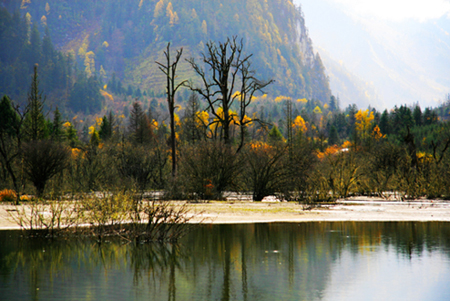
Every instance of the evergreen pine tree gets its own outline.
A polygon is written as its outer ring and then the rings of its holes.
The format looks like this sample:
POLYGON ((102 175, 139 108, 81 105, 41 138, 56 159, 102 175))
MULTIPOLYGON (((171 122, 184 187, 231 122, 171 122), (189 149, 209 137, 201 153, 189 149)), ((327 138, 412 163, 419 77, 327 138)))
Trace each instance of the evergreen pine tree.
POLYGON ((99 137, 104 141, 109 139, 112 136, 114 123, 114 116, 111 111, 110 111, 108 115, 103 117, 102 123, 100 127, 99 133, 99 137))
POLYGON ((382 114, 380 119, 380 123, 379 125, 381 133, 385 134, 389 134, 391 132, 390 129, 389 115, 387 109, 385 109, 382 114))
POLYGON ((331 147, 331 145, 335 145, 339 143, 339 137, 338 132, 335 126, 333 124, 330 129, 329 137, 328 139, 328 143, 331 147))
POLYGON ((62 123, 61 115, 57 106, 54 113, 53 123, 52 121, 51 128, 51 134, 52 140, 60 142, 62 140, 63 136, 62 126, 63 122, 62 123))
POLYGON ((25 139, 31 141, 44 139, 46 135, 46 125, 45 118, 43 112, 45 99, 42 99, 42 94, 39 90, 38 69, 37 63, 34 67, 34 73, 29 93, 28 94, 28 102, 26 108, 26 113, 24 123, 24 131, 25 139))
POLYGON ((142 144, 146 143, 150 141, 152 136, 151 129, 149 123, 148 117, 144 112, 139 102, 135 101, 133 105, 132 109, 130 113, 129 123, 129 127, 128 127, 131 139, 138 144, 142 144))
POLYGON ((271 144, 275 144, 283 141, 284 138, 277 126, 275 124, 268 134, 268 142, 271 144))

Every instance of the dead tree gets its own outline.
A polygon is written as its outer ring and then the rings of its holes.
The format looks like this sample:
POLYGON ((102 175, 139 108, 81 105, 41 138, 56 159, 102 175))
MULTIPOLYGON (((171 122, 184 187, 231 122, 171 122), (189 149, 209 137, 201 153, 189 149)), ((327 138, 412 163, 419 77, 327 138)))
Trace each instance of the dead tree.
POLYGON ((261 120, 248 118, 246 115, 247 111, 247 107, 251 104, 253 97, 256 92, 260 91, 273 82, 273 80, 263 82, 254 77, 255 72, 250 69, 251 65, 250 61, 246 60, 240 67, 240 77, 241 83, 240 92, 237 94, 235 94, 239 102, 240 111, 238 118, 238 122, 240 130, 240 141, 239 146, 237 151, 239 152, 242 148, 244 144, 245 132, 247 125, 253 122, 261 122, 261 120))
POLYGON ((178 50, 174 61, 171 63, 170 54, 170 43, 168 43, 166 51, 164 53, 166 60, 166 65, 156 61, 159 66, 159 69, 166 75, 167 85, 166 87, 167 99, 169 110, 170 119, 171 139, 172 161, 172 176, 175 177, 176 173, 176 146, 175 123, 174 119, 175 101, 175 94, 179 87, 185 84, 186 81, 182 81, 176 85, 175 84, 176 71, 178 63, 182 55, 183 49, 178 50))
POLYGON ((219 42, 218 46, 213 42, 207 42, 207 52, 202 54, 202 60, 207 68, 206 72, 193 58, 187 60, 200 78, 201 85, 197 86, 192 83, 188 84, 189 88, 203 97, 208 102, 208 107, 214 116, 216 121, 212 121, 223 128, 221 137, 227 145, 231 142, 230 132, 230 126, 237 118, 241 131, 241 139, 239 151, 243 144, 243 135, 246 125, 251 122, 245 116, 246 109, 249 105, 255 92, 260 91, 273 81, 261 82, 254 77, 254 71, 250 69, 250 59, 252 55, 243 55, 243 44, 242 39, 238 42, 236 37, 228 38, 225 43, 219 42), (231 112, 231 107, 236 100, 240 102, 240 111, 238 115, 231 112), (240 92, 236 90, 240 88, 240 92))
POLYGON ((16 192, 20 192, 20 181, 19 172, 15 167, 16 161, 20 159, 21 153, 22 130, 25 117, 29 109, 21 110, 19 105, 13 105, 8 96, 3 96, 0 102, 0 162, 2 166, 10 176, 13 183, 14 188, 16 192))

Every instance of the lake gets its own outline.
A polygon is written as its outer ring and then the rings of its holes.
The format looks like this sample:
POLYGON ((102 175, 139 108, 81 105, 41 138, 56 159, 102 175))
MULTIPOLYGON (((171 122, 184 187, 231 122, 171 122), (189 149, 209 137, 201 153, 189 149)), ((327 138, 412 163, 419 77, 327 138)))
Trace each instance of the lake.
POLYGON ((450 223, 371 222, 294 223, 223 225, 198 225, 177 244, 131 244, 119 239, 106 240, 100 244, 95 240, 86 238, 64 239, 23 238, 21 231, 0 231, 0 300, 428 300, 450 300, 450 223))

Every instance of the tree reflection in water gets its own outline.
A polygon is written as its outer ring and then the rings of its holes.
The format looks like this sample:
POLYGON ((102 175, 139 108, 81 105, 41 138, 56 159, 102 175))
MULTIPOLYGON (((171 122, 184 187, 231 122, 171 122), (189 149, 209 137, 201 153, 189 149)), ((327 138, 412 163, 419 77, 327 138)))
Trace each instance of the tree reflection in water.
MULTIPOLYGON (((118 239, 106 240, 100 244, 90 239, 60 239, 56 240, 20 238, 20 231, 0 231, 0 290, 5 300, 44 300, 52 298, 62 298, 66 300, 102 299, 129 300, 151 299, 156 300, 184 300, 188 299, 215 300, 252 300, 295 299, 318 300, 323 299, 333 281, 332 276, 339 267, 340 262, 352 257, 355 261, 388 256, 406 266, 416 264, 417 258, 426 260, 446 258, 446 262, 433 262, 433 266, 448 270, 450 259, 450 225, 446 223, 376 223, 337 222, 331 223, 275 224, 223 225, 200 225, 177 244, 130 244, 118 239)), ((353 271, 338 270, 344 275, 353 271)), ((422 277, 427 277, 424 270, 422 277)))
MULTIPOLYGON (((184 273, 182 263, 189 258, 186 248, 178 244, 162 243, 148 243, 142 244, 126 243, 118 239, 107 240, 101 244, 91 239, 84 239, 52 240, 40 238, 22 238, 19 231, 4 231, 0 236, 0 280, 0 291, 9 290, 10 296, 9 300, 24 299, 45 300, 48 292, 53 290, 63 282, 71 283, 74 279, 85 276, 94 280, 100 275, 106 278, 111 274, 128 274, 132 271, 132 280, 130 284, 138 287, 147 279, 146 285, 155 290, 159 289, 163 283, 169 283, 168 290, 169 299, 174 300, 176 292, 175 273, 184 273), (26 283, 27 291, 21 291, 13 282, 20 279, 20 283, 26 283)), ((107 287, 102 287, 107 291, 107 287)))

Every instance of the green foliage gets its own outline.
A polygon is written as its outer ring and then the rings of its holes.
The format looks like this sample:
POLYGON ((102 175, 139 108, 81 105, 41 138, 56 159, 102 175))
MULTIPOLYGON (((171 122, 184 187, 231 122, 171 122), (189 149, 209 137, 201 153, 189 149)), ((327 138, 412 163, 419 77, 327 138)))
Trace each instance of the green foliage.
POLYGON ((101 103, 102 97, 100 93, 100 83, 96 76, 92 76, 88 78, 84 74, 80 73, 77 80, 72 89, 70 94, 70 98, 69 107, 75 112, 93 113, 99 111, 101 108, 101 103))
POLYGON ((128 129, 130 139, 137 144, 147 144, 151 142, 154 138, 153 131, 153 126, 147 115, 144 112, 140 103, 138 102, 134 102, 130 114, 128 129))
POLYGON ((80 142, 78 138, 77 132, 73 125, 70 125, 65 131, 65 137, 68 143, 71 147, 77 147, 80 142))
POLYGON ((0 18, 2 21, 0 25, 0 43, 5 46, 0 48, 0 94, 8 94, 14 99, 25 100, 28 82, 24 80, 33 75, 33 68, 37 63, 40 67, 40 76, 42 89, 48 92, 54 92, 55 98, 51 99, 52 104, 59 97, 63 97, 62 91, 66 90, 68 82, 67 78, 69 66, 66 57, 54 49, 48 29, 45 29, 45 34, 42 40, 36 21, 31 28, 26 17, 20 15, 19 11, 15 11, 12 15, 4 8, 0 8, 0 18))
POLYGON ((283 141, 284 139, 284 138, 277 126, 273 126, 268 135, 268 140, 270 144, 276 144, 283 141))
POLYGON ((114 118, 111 111, 109 115, 110 116, 104 116, 102 120, 102 124, 100 125, 99 136, 102 141, 105 141, 112 137, 113 131, 114 118))
POLYGON ((329 145, 334 145, 339 143, 339 139, 338 132, 335 126, 331 126, 330 132, 329 133, 329 137, 328 141, 329 145))
POLYGON ((54 112, 53 122, 50 125, 50 135, 53 141, 61 142, 63 139, 63 132, 62 125, 63 123, 61 118, 62 118, 58 108, 57 106, 54 112))
POLYGON ((77 149, 77 151, 73 152, 72 158, 69 170, 69 181, 72 192, 89 192, 98 190, 116 185, 116 181, 115 180, 117 175, 114 173, 113 162, 112 163, 113 158, 107 155, 107 150, 104 148, 101 149, 97 146, 91 144, 82 149, 77 149))

